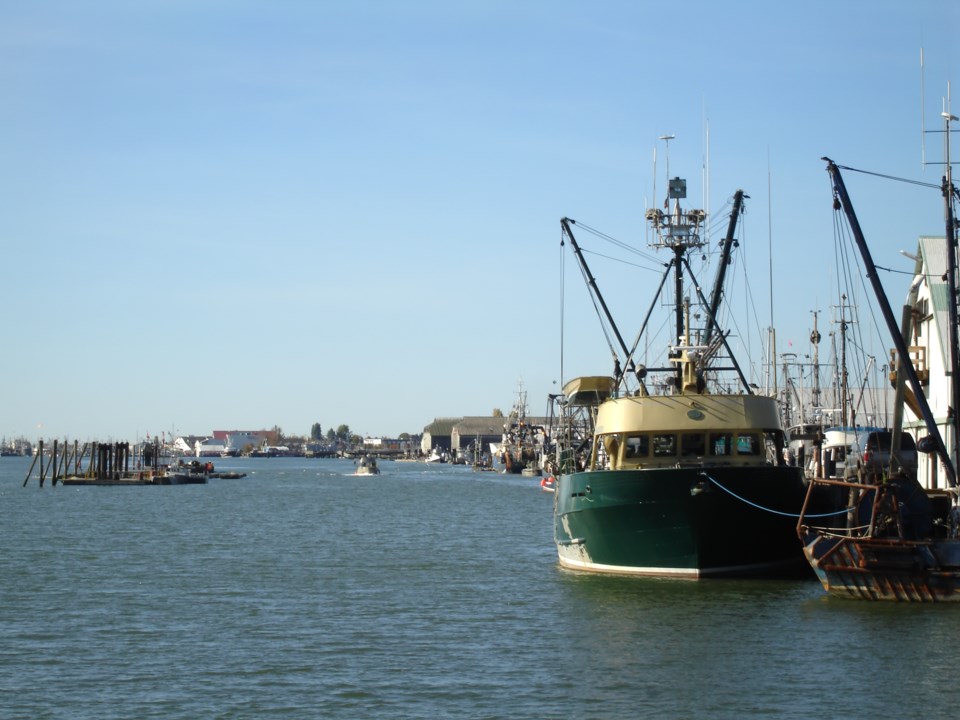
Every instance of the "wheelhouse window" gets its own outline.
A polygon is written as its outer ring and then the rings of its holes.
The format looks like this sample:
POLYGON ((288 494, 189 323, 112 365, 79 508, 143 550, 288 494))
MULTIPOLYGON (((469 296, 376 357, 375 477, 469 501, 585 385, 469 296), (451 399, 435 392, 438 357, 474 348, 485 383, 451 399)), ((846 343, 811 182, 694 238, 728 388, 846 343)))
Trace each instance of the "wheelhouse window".
POLYGON ((625 458, 646 458, 649 454, 649 450, 650 440, 648 435, 627 436, 625 447, 625 458))
POLYGON ((782 431, 768 430, 763 433, 764 448, 766 456, 766 460, 772 464, 782 464, 783 460, 784 437, 782 431))
POLYGON ((710 433, 709 438, 709 450, 711 456, 727 456, 732 455, 733 437, 732 433, 710 433))
POLYGON ((761 446, 758 434, 737 434, 737 455, 761 455, 761 446))
POLYGON ((688 433, 684 433, 681 437, 681 456, 688 457, 694 456, 701 457, 705 454, 705 436, 701 433, 692 434, 688 433))
POLYGON ((660 435, 652 435, 653 457, 668 457, 677 455, 677 436, 674 434, 664 434, 660 435))

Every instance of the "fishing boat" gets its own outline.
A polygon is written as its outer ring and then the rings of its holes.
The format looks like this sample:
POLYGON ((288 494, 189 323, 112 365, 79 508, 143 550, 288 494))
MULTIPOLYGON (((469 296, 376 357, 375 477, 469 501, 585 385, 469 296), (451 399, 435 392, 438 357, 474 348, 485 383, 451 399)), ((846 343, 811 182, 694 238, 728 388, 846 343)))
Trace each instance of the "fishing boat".
MULTIPOLYGON (((843 479, 817 478, 810 483, 810 493, 826 486, 846 493, 847 512, 842 527, 825 528, 804 509, 796 527, 807 560, 829 595, 857 599, 920 602, 960 602, 960 510, 957 505, 957 463, 958 441, 955 417, 949 425, 952 436, 950 446, 944 440, 914 362, 914 354, 906 339, 912 336, 913 316, 922 317, 916 300, 920 283, 929 282, 920 271, 908 294, 899 327, 890 306, 837 164, 825 157, 833 188, 835 208, 844 212, 895 348, 896 370, 891 376, 897 388, 889 453, 881 467, 862 456, 855 466, 848 462, 843 479), (936 457, 948 484, 948 488, 924 487, 918 480, 915 462, 908 461, 900 446, 905 404, 922 419, 927 435, 916 445, 936 457)), ((953 205, 958 192, 952 183, 949 155, 950 122, 958 118, 944 112, 947 153, 946 172, 942 188, 946 204, 946 231, 942 256, 946 258, 944 272, 936 277, 946 277, 945 292, 939 293, 948 333, 944 383, 940 384, 950 396, 949 407, 960 408, 960 370, 957 337, 957 244, 953 205)))
POLYGON ((723 243, 711 299, 704 298, 686 255, 703 245, 704 210, 684 210, 679 202, 686 197, 685 180, 673 178, 664 210, 650 209, 646 216, 654 232, 654 247, 673 253, 632 349, 625 344, 573 234, 574 220, 561 220, 564 241, 570 243, 607 333, 615 359, 613 376, 576 377, 563 385, 562 411, 587 418, 589 429, 558 445, 554 519, 554 535, 560 566, 572 569, 642 575, 697 578, 807 572, 795 537, 796 520, 807 494, 802 468, 784 463, 785 437, 776 398, 756 394, 738 365, 716 317, 745 194, 735 193, 727 234, 723 243), (634 356, 672 272, 675 290, 675 331, 665 367, 649 368, 634 362, 634 356), (684 273, 691 277, 707 327, 692 328, 690 302, 684 300, 684 273), (720 373, 736 373, 739 388, 721 385, 720 373), (663 383, 651 383, 651 374, 662 373, 663 383), (719 364, 725 357, 732 365, 719 364))
POLYGON ((545 427, 539 420, 528 417, 527 412, 526 393, 521 383, 518 393, 518 398, 505 422, 500 449, 500 458, 506 474, 521 474, 526 477, 539 477, 542 473, 541 460, 546 441, 545 427))

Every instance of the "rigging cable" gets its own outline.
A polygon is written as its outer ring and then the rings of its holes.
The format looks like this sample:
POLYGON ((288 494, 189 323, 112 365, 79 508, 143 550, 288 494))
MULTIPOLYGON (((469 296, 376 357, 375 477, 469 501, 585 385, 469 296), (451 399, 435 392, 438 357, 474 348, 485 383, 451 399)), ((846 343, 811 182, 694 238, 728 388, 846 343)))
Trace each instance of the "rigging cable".
POLYGON ((618 355, 610 335, 610 329, 598 304, 598 300, 594 291, 590 290, 591 284, 589 276, 586 269, 582 263, 578 263, 582 277, 587 288, 593 305, 612 356, 616 362, 618 355))
POLYGON ((916 185, 923 187, 932 188, 940 190, 943 187, 939 184, 934 184, 926 182, 913 180, 885 174, 853 168, 848 166, 836 165, 837 168, 881 178, 916 185))
MULTIPOLYGON (((865 402, 871 365, 875 365, 877 359, 867 352, 867 344, 864 340, 864 330, 860 319, 862 302, 858 287, 862 290, 863 297, 870 297, 870 291, 866 284, 866 271, 862 264, 849 228, 837 213, 834 218, 835 252, 840 270, 838 274, 838 294, 848 302, 841 304, 840 323, 846 323, 846 336, 848 344, 859 352, 847 354, 847 364, 853 366, 852 373, 849 367, 840 369, 840 373, 846 373, 847 397, 840 401, 848 403, 852 412, 848 420, 855 425, 861 409, 868 416, 872 410, 875 421, 880 406, 875 397, 869 409, 865 402), (854 387, 850 382, 851 375, 860 380, 858 397, 855 401, 852 394, 854 387), (859 283, 854 281, 854 276, 858 277, 859 283), (845 315, 849 308, 850 316, 845 315)), ((868 314, 873 326, 875 339, 882 343, 883 335, 876 314, 876 305, 867 302, 868 314)), ((843 387, 843 377, 837 376, 837 388, 843 387)), ((868 388, 874 396, 877 389, 875 385, 868 388)))
POLYGON ((649 261, 659 265, 663 265, 656 256, 642 251, 601 231, 577 221, 577 226, 593 235, 627 251, 637 255, 649 261))

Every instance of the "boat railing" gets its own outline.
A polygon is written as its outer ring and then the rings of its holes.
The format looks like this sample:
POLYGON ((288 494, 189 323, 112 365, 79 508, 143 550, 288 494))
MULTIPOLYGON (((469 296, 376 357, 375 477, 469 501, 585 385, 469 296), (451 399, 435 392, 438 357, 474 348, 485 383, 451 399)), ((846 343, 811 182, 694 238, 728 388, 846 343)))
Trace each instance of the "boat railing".
MULTIPOLYGON (((905 512, 910 512, 903 504, 909 501, 910 493, 900 498, 893 478, 885 474, 879 474, 846 479, 818 477, 810 479, 805 500, 798 519, 797 530, 801 539, 809 530, 814 530, 821 535, 839 538, 874 538, 897 537, 904 541, 905 512), (847 501, 844 507, 825 516, 808 514, 810 501, 817 487, 831 487, 847 491, 847 501), (844 524, 813 525, 811 519, 834 518, 846 515, 846 520, 844 524)), ((956 520, 951 514, 957 489, 923 489, 923 493, 930 501, 929 512, 937 537, 954 537, 957 531, 956 520)))
POLYGON ((558 464, 560 474, 567 474, 577 472, 582 469, 579 465, 576 450, 572 448, 568 448, 561 451, 558 464))

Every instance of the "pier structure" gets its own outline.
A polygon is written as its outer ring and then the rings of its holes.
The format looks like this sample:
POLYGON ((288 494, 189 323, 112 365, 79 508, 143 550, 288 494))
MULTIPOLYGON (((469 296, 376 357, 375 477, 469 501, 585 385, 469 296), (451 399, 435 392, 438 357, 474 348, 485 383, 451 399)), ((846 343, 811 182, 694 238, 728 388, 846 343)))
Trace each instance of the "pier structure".
POLYGON ((159 464, 160 454, 158 444, 131 447, 130 442, 96 442, 84 443, 82 448, 77 440, 71 443, 54 439, 48 456, 43 439, 38 441, 37 450, 23 483, 24 488, 35 476, 42 488, 48 479, 54 487, 58 482, 62 485, 138 485, 163 484, 167 466, 159 464))

